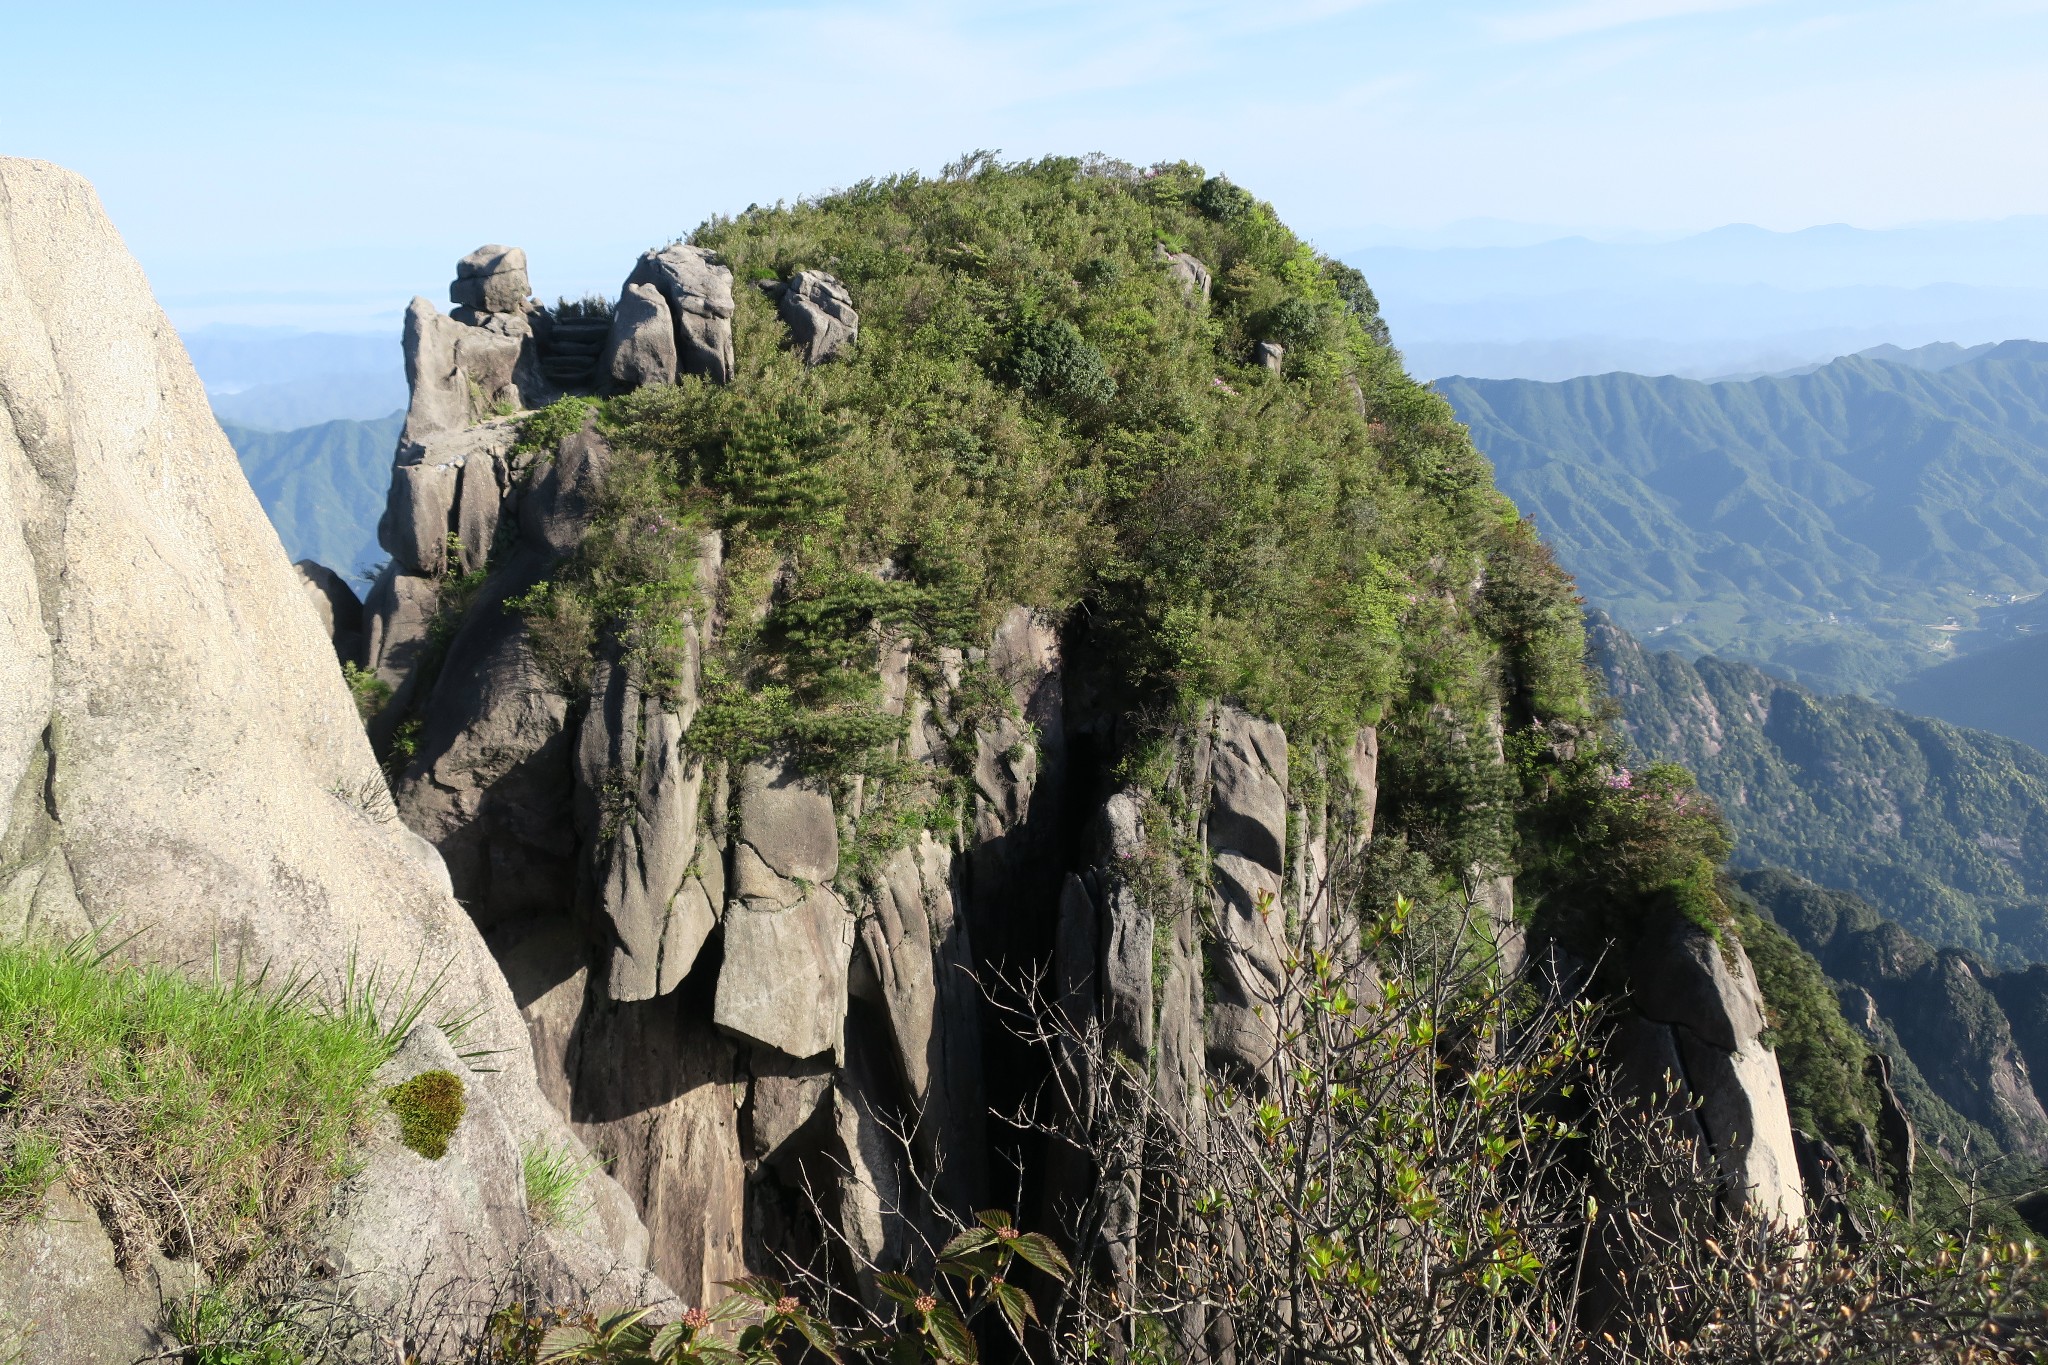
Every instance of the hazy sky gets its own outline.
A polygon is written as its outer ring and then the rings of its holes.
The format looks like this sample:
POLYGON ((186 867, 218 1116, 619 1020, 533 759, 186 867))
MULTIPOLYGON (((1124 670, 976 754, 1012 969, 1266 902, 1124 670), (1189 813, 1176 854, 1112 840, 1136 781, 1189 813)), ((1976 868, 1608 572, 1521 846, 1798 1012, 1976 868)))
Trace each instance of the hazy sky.
POLYGON ((1693 229, 1742 220, 1785 229, 1838 221, 1870 226, 2048 211, 2048 0, 1119 0, 982 3, 633 3, 605 0, 480 4, 0 3, 0 153, 52 159, 88 173, 180 323, 227 319, 330 325, 392 317, 413 291, 440 297, 454 256, 486 240, 526 246, 542 294, 616 287, 636 250, 686 232, 704 217, 900 169, 929 169, 978 146, 1015 156, 1102 151, 1139 163, 1182 156, 1233 175, 1327 249, 1344 251, 1400 229, 1478 217, 1621 229, 1693 229))

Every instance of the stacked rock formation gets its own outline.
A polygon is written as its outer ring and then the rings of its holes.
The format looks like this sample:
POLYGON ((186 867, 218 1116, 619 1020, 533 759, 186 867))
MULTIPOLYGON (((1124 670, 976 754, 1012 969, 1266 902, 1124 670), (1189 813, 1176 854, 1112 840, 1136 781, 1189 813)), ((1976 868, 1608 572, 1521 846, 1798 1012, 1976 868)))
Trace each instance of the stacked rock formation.
MULTIPOLYGON (((436 846, 519 999, 542 1087, 628 1190, 652 1233, 654 1267, 688 1299, 799 1245, 814 1207, 861 1258, 883 1265, 908 1253, 923 1192, 962 1208, 992 1196, 991 1168, 1027 1158, 985 1122, 990 1109, 1020 1101, 1033 1065, 985 1014, 982 985, 1020 964, 1045 964, 1059 1008, 1147 1071, 1158 1104, 1193 1121, 1211 1077, 1256 1074, 1272 1055, 1281 960, 1276 923, 1335 935, 1327 873, 1373 837, 1379 740, 1368 728, 1337 753, 1294 743, 1278 724, 1220 704, 1175 739, 1174 817, 1115 784, 1097 755, 1116 752, 1123 719, 1069 694, 1058 625, 1014 607, 980 650, 913 660, 906 642, 884 642, 878 668, 885 705, 908 723, 901 759, 938 768, 972 752, 971 804, 950 834, 926 831, 859 879, 846 874, 848 836, 864 809, 861 783, 832 787, 778 759, 710 763, 689 742, 700 704, 699 661, 718 644, 725 547, 715 533, 697 545, 697 597, 684 614, 681 676, 649 692, 617 656, 598 660, 583 704, 542 667, 515 601, 550 576, 587 530, 613 455, 593 422, 546 450, 520 450, 510 419, 487 417, 401 448, 385 531, 395 559, 366 610, 365 652, 416 724, 413 755, 395 786, 402 818, 436 846), (419 650, 444 575, 484 574, 420 696, 419 650), (1169 891, 1182 914, 1137 877, 1169 851, 1203 851, 1169 891), (997 678, 1005 706, 971 722, 960 694, 970 666, 997 678)), ((1677 982, 1640 1026, 1702 1103, 1700 1137, 1729 1175, 1730 1191, 1796 1223, 1804 1211, 1783 1098, 1747 965, 1676 934, 1643 951, 1642 978, 1677 982)), ((643 256, 626 279, 590 388, 610 390, 734 375, 731 273, 706 251, 674 245, 643 256)), ((842 282, 810 271, 766 288, 806 364, 828 363, 857 341, 859 317, 842 282)), ((1521 955, 1512 878, 1475 867, 1468 887, 1510 969, 1521 955)), ((1208 286, 1200 263, 1161 254, 1193 303, 1208 286)), ((1089 1178, 1052 1162, 1034 1177, 1034 1199, 1089 1178)))

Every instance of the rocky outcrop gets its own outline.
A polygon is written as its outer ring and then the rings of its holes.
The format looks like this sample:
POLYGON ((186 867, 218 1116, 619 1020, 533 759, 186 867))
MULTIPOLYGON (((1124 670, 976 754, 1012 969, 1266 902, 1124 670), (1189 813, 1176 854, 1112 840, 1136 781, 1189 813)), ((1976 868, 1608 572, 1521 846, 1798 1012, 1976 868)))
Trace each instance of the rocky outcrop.
POLYGON ((1282 931, 1288 920, 1280 898, 1287 851, 1288 743, 1282 727, 1230 708, 1215 708, 1208 740, 1196 762, 1206 759, 1209 799, 1205 834, 1212 857, 1213 921, 1208 974, 1216 998, 1207 1012, 1208 1051, 1212 1064, 1227 1071, 1255 1075, 1270 1065, 1278 1023, 1277 1001, 1283 973, 1282 931))
POLYGON ((1253 363, 1275 375, 1284 373, 1285 348, 1281 343, 1270 341, 1258 341, 1253 348, 1253 363))
POLYGON ((206 1277, 194 1263, 156 1255, 126 1273, 116 1259, 115 1247, 97 1213, 60 1182, 48 1191, 38 1207, 19 1220, 0 1226, 0 1352, 13 1365, 122 1365, 153 1358, 170 1343, 161 1329, 166 1304, 183 1302, 206 1287, 206 1277))
POLYGON ((552 393, 540 369, 540 355, 530 316, 522 309, 495 313, 460 307, 453 316, 440 313, 428 300, 416 297, 407 309, 403 332, 403 354, 411 398, 401 438, 401 451, 416 453, 438 437, 460 431, 487 416, 540 406, 552 393))
POLYGON ((1191 301, 1198 297, 1205 304, 1210 300, 1212 283, 1210 273, 1200 260, 1190 254, 1170 251, 1164 243, 1155 243, 1154 258, 1163 264, 1173 279, 1178 282, 1191 301))
POLYGON ((1805 1205, 1797 1155, 1776 1056, 1761 1042, 1766 1020, 1753 969, 1739 942, 1720 939, 1674 913, 1647 927, 1631 956, 1630 975, 1636 1017, 1624 1023, 1618 1049, 1623 1083, 1646 1099, 1673 1093, 1686 1111, 1681 1126, 1696 1125, 1724 1180, 1731 1209, 1749 1201, 1789 1226, 1804 1223, 1805 1205))
POLYGON ((294 562, 294 568, 323 628, 332 642, 338 659, 351 663, 358 661, 362 652, 363 626, 363 609, 361 601, 343 578, 332 570, 311 560, 294 562))
MULTIPOLYGON (((1285 935, 1296 928, 1335 948, 1354 930, 1333 902, 1333 868, 1369 851, 1381 772, 1377 732, 1295 748, 1282 726, 1238 707, 1211 703, 1166 740, 1174 770, 1165 793, 1112 782, 1104 757, 1129 740, 1120 718, 1068 675, 1060 624, 1018 605, 973 648, 925 648, 879 627, 870 643, 883 709, 903 722, 892 781, 952 792, 939 816, 880 835, 865 822, 878 793, 866 775, 821 776, 784 751, 725 758, 700 728, 702 661, 721 647, 728 569, 718 533, 663 549, 696 569, 657 671, 622 640, 567 677, 544 668, 526 618, 506 605, 560 571, 601 501, 613 454, 592 422, 548 450, 522 450, 495 418, 402 450, 386 525, 395 563, 366 606, 366 650, 410 715, 418 745, 396 788, 402 818, 436 846, 519 1000, 542 1089, 628 1190, 651 1235, 651 1266, 686 1297, 829 1242, 855 1255, 854 1279, 907 1261, 937 1207, 968 1210, 988 1200, 994 1159, 1024 1165, 1045 1208, 1090 1187, 1102 1154, 1044 1152, 993 1132, 986 1115, 1031 1100, 1047 1063, 997 1024, 983 990, 1041 966, 1055 1005, 1075 1028, 1098 1030, 1182 1136, 1199 1141, 1213 1080, 1259 1088, 1269 1076, 1284 1015, 1285 935), (435 603, 449 575, 483 570, 460 621, 435 603), (448 629, 430 670, 419 665, 426 621, 438 611, 448 629), (486 555, 470 558, 469 524, 494 526, 486 555)), ((1701 1148, 1725 1170, 1732 1202, 1755 1198, 1792 1223, 1802 1208, 1788 1120, 1748 971, 1680 945, 1667 975, 1695 990, 1684 1016, 1637 1021, 1698 1102, 1701 1148)), ((626 282, 592 384, 610 390, 734 375, 731 272, 707 251, 680 245, 643 255, 626 282)), ((806 271, 770 293, 806 364, 847 357, 859 320, 839 280, 806 271)), ((1507 972, 1521 959, 1512 877, 1500 868, 1471 868, 1469 894, 1507 972)), ((1136 1264, 1140 1189, 1121 1190, 1103 1244, 1123 1274, 1136 1264)), ((1160 256, 1192 299, 1209 285, 1199 261, 1160 256)))
MULTIPOLYGON (((11 794, 0 833, 0 931, 104 935, 130 956, 197 968, 234 962, 335 989, 347 963, 392 984, 436 972, 451 1005, 473 1012, 472 1045, 495 1050, 495 1071, 469 1077, 518 1142, 577 1143, 540 1091, 517 1004, 475 925, 450 893, 441 857, 372 798, 383 781, 337 668, 329 634, 241 474, 188 359, 85 181, 47 164, 0 159, 0 599, 5 643, 0 652, 0 785, 11 794)), ((629 1207, 615 1199, 597 1233, 628 1261, 640 1235, 629 1207)))
POLYGON ((525 253, 518 248, 486 244, 460 259, 449 294, 452 303, 479 313, 512 314, 523 312, 530 293, 525 253))
POLYGON ((2048 1155, 2048 1112, 2036 1060, 2048 1058, 2027 1049, 2039 1032, 2028 986, 2040 973, 1993 973, 1970 953, 1938 948, 1894 923, 1854 896, 1817 887, 1779 871, 1743 874, 1742 885, 1818 962, 1843 991, 1843 1016, 1874 1044, 1917 1073, 1932 1101, 1984 1129, 2003 1151, 2039 1158, 2048 1155))
POLYGON ((798 272, 782 288, 777 309, 806 365, 814 366, 834 360, 859 337, 859 315, 843 282, 828 273, 807 270, 798 272))
POLYGON ((1873 1052, 1866 1060, 1866 1070, 1877 1090, 1879 1102, 1877 1129, 1878 1153, 1890 1178, 1891 1190, 1898 1210, 1910 1219, 1913 1211, 1913 1182, 1918 1159, 1917 1134, 1892 1084, 1892 1069, 1889 1059, 1881 1053, 1873 1052))
POLYGON ((609 389, 625 391, 650 385, 674 383, 678 373, 677 335, 673 313, 661 290, 653 284, 627 282, 616 307, 597 369, 609 389))
MULTIPOLYGON (((644 254, 624 283, 629 290, 635 285, 655 288, 665 302, 673 320, 677 374, 703 376, 719 384, 730 380, 734 371, 732 318, 734 310, 731 271, 710 252, 689 245, 677 244, 644 254)), ((615 320, 613 339, 621 336, 615 320)), ((657 375, 647 382, 662 382, 657 375)))

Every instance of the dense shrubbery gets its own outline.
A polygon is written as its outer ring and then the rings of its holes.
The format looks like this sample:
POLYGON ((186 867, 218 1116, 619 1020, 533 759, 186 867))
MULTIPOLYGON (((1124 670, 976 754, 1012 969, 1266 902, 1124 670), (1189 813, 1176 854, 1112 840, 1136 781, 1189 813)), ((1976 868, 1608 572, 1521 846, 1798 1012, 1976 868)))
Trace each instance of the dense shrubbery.
POLYGON ((1094 651, 1128 695, 1151 702, 1227 697, 1279 718, 1304 740, 1373 720, 1420 692, 1481 716, 1490 635, 1515 638, 1519 692, 1546 714, 1582 710, 1576 618, 1537 598, 1570 589, 1542 559, 1442 403, 1403 375, 1356 273, 1316 256, 1246 192, 1183 164, 1147 171, 1062 160, 1003 167, 984 160, 962 178, 877 180, 816 201, 714 221, 693 236, 747 278, 826 268, 845 280, 863 315, 860 344, 837 364, 806 372, 788 348, 768 300, 739 290, 736 382, 639 391, 607 405, 605 427, 642 460, 576 569, 552 590, 584 599, 589 631, 643 642, 675 603, 648 586, 686 575, 697 529, 724 529, 732 562, 726 619, 743 624, 769 603, 759 631, 742 631, 724 647, 727 674, 752 692, 787 686, 796 712, 871 707, 876 646, 882 629, 910 629, 927 645, 976 644, 1011 602, 1063 614, 1085 603, 1094 651), (1160 242, 1197 255, 1218 279, 1214 307, 1189 298, 1153 254, 1160 242), (1287 343, 1289 380, 1276 384, 1248 363, 1258 339, 1287 343), (1498 566, 1502 587, 1477 615, 1467 600, 1475 562, 1498 566), (847 589, 854 577, 876 585, 865 603, 847 589))

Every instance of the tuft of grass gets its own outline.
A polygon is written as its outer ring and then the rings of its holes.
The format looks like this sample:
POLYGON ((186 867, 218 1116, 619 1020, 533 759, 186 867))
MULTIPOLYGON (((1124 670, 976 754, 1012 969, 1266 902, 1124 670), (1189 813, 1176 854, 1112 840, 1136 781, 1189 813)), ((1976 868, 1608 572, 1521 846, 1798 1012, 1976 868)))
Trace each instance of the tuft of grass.
POLYGON ((304 1365, 308 1358, 302 1347, 303 1332, 294 1323, 251 1312, 231 1296, 212 1291, 187 1302, 174 1301, 166 1306, 165 1325, 176 1339, 187 1344, 182 1359, 194 1365, 304 1365))
POLYGON ((322 1003, 304 977, 272 982, 262 973, 198 980, 161 966, 124 966, 91 941, 57 944, 30 941, 0 944, 0 1217, 14 1217, 60 1175, 103 1214, 124 1264, 133 1264, 149 1245, 197 1258, 217 1280, 233 1275, 320 1206, 375 1109, 374 1076, 427 1003, 409 988, 390 998, 372 975, 347 973, 338 1006, 322 1003))
POLYGON ((591 1168, 590 1158, 568 1146, 534 1145, 522 1152, 522 1174, 529 1215, 539 1224, 573 1230, 582 1224, 584 1211, 578 1198, 591 1168))
POLYGON ((431 1070, 384 1091, 386 1103, 398 1114, 402 1141, 408 1148, 429 1159, 438 1160, 446 1154, 448 1143, 466 1113, 466 1101, 463 1083, 460 1078, 444 1070, 431 1070))
POLYGON ((56 1142, 45 1133, 17 1130, 0 1136, 0 1221, 17 1217, 35 1206, 59 1174, 60 1151, 56 1142))

